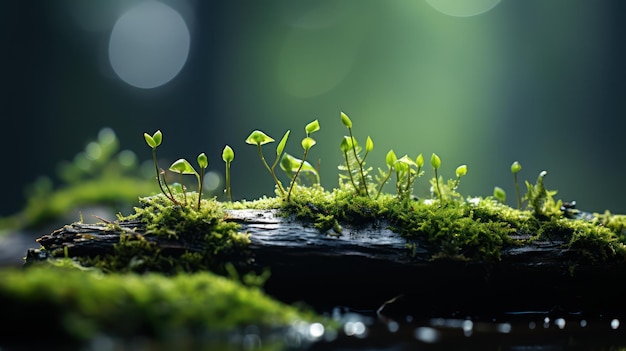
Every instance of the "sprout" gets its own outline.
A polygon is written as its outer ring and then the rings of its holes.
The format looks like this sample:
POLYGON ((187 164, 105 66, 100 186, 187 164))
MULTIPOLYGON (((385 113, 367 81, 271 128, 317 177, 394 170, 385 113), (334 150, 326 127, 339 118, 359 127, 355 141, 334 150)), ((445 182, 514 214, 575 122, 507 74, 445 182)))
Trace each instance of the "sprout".
POLYGON ((201 209, 200 208, 201 201, 203 188, 204 174, 205 169, 207 168, 209 163, 206 155, 203 151, 203 153, 200 153, 197 157, 197 161, 200 168, 200 173, 201 174, 197 175, 198 179, 198 197, 197 210, 201 209))
POLYGON ((306 172, 312 174, 314 178, 314 183, 319 184, 320 180, 319 173, 316 168, 311 165, 308 161, 304 161, 297 158, 293 156, 288 153, 284 153, 282 158, 280 162, 280 167, 291 180, 295 173, 302 164, 302 167, 300 173, 306 172))
POLYGON ((314 132, 319 131, 320 129, 319 121, 318 120, 314 120, 305 126, 305 131, 307 135, 307 136, 314 132))
POLYGON ((162 142, 162 132, 158 129, 152 136, 147 133, 144 133, 144 138, 149 147, 152 149, 153 162, 155 166, 156 176, 157 182, 160 189, 163 194, 171 201, 176 204, 178 204, 166 182, 165 178, 163 177, 164 171, 159 169, 156 154, 156 149, 162 142), (168 191, 166 192, 163 186, 164 183, 168 191))
POLYGON ((386 183, 390 177, 393 170, 394 170, 394 166, 397 160, 397 156, 393 150, 390 150, 387 154, 385 159, 386 165, 387 163, 388 169, 386 174, 383 178, 382 181, 380 181, 378 190, 376 196, 376 198, 378 198, 381 192, 383 187, 386 183))
POLYGON ((226 145, 223 150, 222 154, 222 158, 226 165, 226 187, 227 195, 230 201, 232 202, 232 197, 230 183, 230 165, 234 158, 234 152, 232 148, 228 145, 226 145))
POLYGON ((516 161, 512 163, 511 168, 511 172, 513 173, 514 179, 514 184, 516 192, 517 202, 517 209, 519 210, 521 207, 521 196, 520 192, 517 178, 517 174, 522 168, 521 164, 517 161, 516 161))
POLYGON ((424 159, 422 154, 420 153, 417 157, 415 162, 416 162, 417 165, 420 169, 424 164, 424 159))
POLYGON ((311 149, 311 147, 315 145, 316 143, 316 142, 313 138, 309 137, 307 137, 302 140, 301 144, 304 150, 307 151, 311 149))
POLYGON ((289 189, 286 200, 288 201, 290 200, 290 196, 294 187, 297 178, 306 160, 309 150, 317 143, 314 139, 310 137, 310 134, 320 130, 319 120, 314 120, 305 126, 306 137, 301 140, 301 145, 304 150, 304 156, 291 180, 289 189))
POLYGON ((458 186, 461 177, 467 174, 467 165, 460 165, 462 166, 458 166, 455 172, 457 177, 453 186, 453 189, 456 189, 458 186))
POLYGON ((364 163, 368 153, 374 146, 370 137, 366 142, 366 152, 363 158, 360 158, 357 151, 357 144, 352 132, 352 122, 348 116, 343 112, 340 114, 343 125, 349 130, 349 139, 348 143, 345 136, 340 148, 344 153, 346 163, 352 184, 359 195, 364 194, 369 197, 369 193, 365 175, 366 173, 363 168, 364 163), (360 182, 359 187, 357 187, 351 172, 349 164, 350 162, 347 154, 350 148, 352 149, 355 161, 357 162, 359 168, 360 182))
POLYGON ((245 141, 246 143, 254 145, 258 145, 258 146, 273 142, 275 141, 275 140, 267 135, 263 132, 258 130, 254 130, 248 137, 245 141))
POLYGON ((494 198, 495 198, 502 203, 504 203, 506 200, 506 192, 501 188, 495 185, 493 193, 494 198))
POLYGON ((436 186, 437 195, 440 200, 443 200, 438 177, 437 171, 438 169, 441 165, 441 161, 439 157, 434 153, 433 153, 431 157, 431 164, 434 169, 436 186))
POLYGON ((179 159, 172 163, 169 169, 170 171, 175 172, 180 174, 180 182, 182 189, 185 205, 187 204, 185 188, 183 184, 182 177, 183 174, 193 174, 197 176, 200 183, 199 175, 190 163, 185 159, 179 159))
POLYGON ((343 124, 346 128, 351 129, 352 127, 352 123, 349 117, 343 112, 341 112, 341 119, 343 124))
POLYGON ((366 145, 365 150, 366 148, 366 153, 368 153, 373 150, 374 146, 374 144, 370 136, 368 136, 366 140, 366 145))
POLYGON ((281 195, 285 195, 285 191, 281 183, 278 179, 275 174, 275 168, 278 163, 281 154, 284 148, 290 132, 289 130, 285 133, 283 137, 279 143, 276 150, 276 158, 274 162, 270 168, 264 157, 261 146, 268 143, 274 142, 275 140, 264 133, 258 130, 254 130, 248 137, 244 142, 257 146, 257 150, 262 162, 268 171, 271 175, 281 195))

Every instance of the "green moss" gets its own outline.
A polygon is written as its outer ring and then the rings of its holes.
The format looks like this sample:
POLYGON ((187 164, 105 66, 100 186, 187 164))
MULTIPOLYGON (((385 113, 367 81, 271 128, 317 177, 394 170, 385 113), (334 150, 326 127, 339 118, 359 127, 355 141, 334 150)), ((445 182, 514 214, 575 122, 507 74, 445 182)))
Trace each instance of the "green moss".
MULTIPOLYGON (((250 242, 247 234, 238 232, 239 225, 225 220, 225 214, 221 204, 214 199, 202 200, 200 210, 196 210, 193 206, 174 206, 162 193, 155 196, 140 198, 141 207, 136 207, 134 214, 118 218, 123 221, 139 221, 142 231, 122 231, 120 242, 116 244, 112 253, 95 257, 80 257, 81 262, 85 265, 97 267, 108 272, 145 272, 154 271, 172 273, 180 271, 191 272, 206 270, 223 273, 225 262, 233 262, 239 267, 245 266, 250 258, 246 249, 250 242), (158 246, 155 237, 160 237, 158 246)), ((187 200, 191 203, 197 202, 197 193, 187 193, 187 200)), ((111 229, 116 229, 116 223, 110 223, 111 229)))
POLYGON ((184 332, 192 337, 209 335, 251 325, 261 328, 284 328, 297 321, 311 322, 315 320, 325 322, 308 310, 285 305, 266 296, 257 288, 245 287, 232 280, 206 272, 178 275, 167 277, 160 274, 103 274, 97 270, 84 271, 71 268, 72 264, 65 263, 54 266, 44 263, 25 270, 11 269, 0 270, 0 304, 4 315, 11 316, 11 323, 0 330, 0 339, 6 340, 21 334, 28 329, 36 332, 39 339, 49 338, 75 340, 86 340, 101 334, 124 337, 145 336, 160 339, 165 339, 184 332))
POLYGON ((464 199, 460 196, 450 197, 444 201, 425 199, 405 199, 383 193, 376 199, 356 195, 349 191, 335 189, 330 192, 316 185, 308 187, 296 187, 289 202, 282 202, 279 207, 285 215, 293 215, 297 219, 311 223, 321 231, 332 235, 341 233, 341 224, 346 224, 366 226, 383 222, 408 240, 407 251, 412 252, 415 248, 412 239, 418 239, 427 246, 433 259, 450 259, 480 262, 495 262, 500 260, 502 251, 508 247, 523 245, 533 240, 559 240, 565 242, 564 248, 570 248, 580 253, 581 262, 605 262, 609 260, 622 260, 626 258, 625 241, 626 217, 607 214, 575 219, 567 218, 560 209, 561 201, 556 201, 551 197, 554 193, 544 189, 542 199, 536 201, 529 210, 514 209, 497 201, 491 197, 479 197, 464 199))

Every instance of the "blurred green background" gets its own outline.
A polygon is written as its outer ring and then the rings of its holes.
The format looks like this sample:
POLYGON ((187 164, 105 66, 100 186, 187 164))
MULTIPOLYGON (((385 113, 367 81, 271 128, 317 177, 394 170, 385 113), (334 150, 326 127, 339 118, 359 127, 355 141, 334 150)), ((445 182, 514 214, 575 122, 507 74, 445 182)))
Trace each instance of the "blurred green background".
MULTIPOLYGON (((540 171, 547 170, 546 187, 558 190, 557 198, 577 201, 579 209, 626 213, 622 182, 626 169, 623 159, 625 58, 624 33, 626 2, 621 0, 599 1, 571 0, 314 0, 144 1, 97 0, 13 1, 4 2, 0 17, 4 48, 2 54, 4 90, 0 98, 2 120, 3 200, 0 204, 0 217, 18 211, 25 203, 24 187, 43 174, 54 174, 59 161, 69 160, 106 126, 115 131, 122 148, 134 151, 140 160, 150 160, 150 152, 141 135, 161 129, 165 139, 158 151, 164 168, 180 156, 194 161, 198 153, 205 152, 210 159, 209 171, 222 178, 225 171, 220 152, 227 143, 235 150, 232 185, 235 200, 273 194, 273 182, 259 161, 255 148, 243 142, 252 130, 261 129, 278 140, 288 128, 292 131, 286 150, 298 157, 305 124, 317 118, 322 126, 308 160, 320 163, 322 186, 337 187, 337 165, 343 160, 338 146, 346 131, 339 120, 341 110, 351 117, 358 140, 371 136, 376 146, 367 164, 384 168, 384 155, 392 148, 399 156, 437 153, 441 158, 444 178, 453 177, 456 166, 467 163, 469 171, 458 190, 467 195, 490 196, 495 185, 505 188, 513 205, 513 182, 509 167, 515 159, 523 165, 519 178, 534 182, 540 171)), ((428 193, 428 175, 415 183, 418 197, 428 193)))

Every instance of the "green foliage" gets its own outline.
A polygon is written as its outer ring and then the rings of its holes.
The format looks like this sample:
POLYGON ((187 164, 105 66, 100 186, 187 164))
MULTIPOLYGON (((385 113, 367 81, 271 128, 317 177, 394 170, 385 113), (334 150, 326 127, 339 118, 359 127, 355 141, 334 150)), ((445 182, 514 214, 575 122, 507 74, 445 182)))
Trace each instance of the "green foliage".
MULTIPOLYGON (((261 329, 284 328, 296 322, 321 322, 330 327, 327 320, 317 316, 310 310, 287 305, 269 297, 256 287, 246 287, 233 280, 207 272, 166 276, 157 273, 135 274, 103 274, 96 270, 75 269, 70 265, 56 267, 46 263, 26 269, 4 269, 0 271, 0 305, 4 308, 3 313, 11 318, 11 322, 0 330, 0 340, 17 340, 16 335, 23 335, 24 330, 36 330, 38 341, 54 340, 56 346, 63 348, 61 342, 82 343, 102 335, 133 340, 141 336, 156 341, 173 341, 172 349, 194 349, 184 346, 192 341, 206 340, 208 335, 216 335, 253 325, 261 329)), ((214 346, 218 349, 226 348, 225 344, 214 346)), ((20 338, 20 345, 27 341, 20 338)), ((67 349, 80 349, 73 346, 67 349)))
POLYGON ((527 192, 523 199, 529 202, 528 203, 529 207, 533 210, 533 214, 538 217, 543 218, 553 216, 561 216, 561 208, 562 202, 554 200, 553 196, 556 195, 557 191, 550 191, 545 188, 543 180, 547 173, 546 171, 541 171, 534 185, 527 181, 525 182, 527 187, 527 192))

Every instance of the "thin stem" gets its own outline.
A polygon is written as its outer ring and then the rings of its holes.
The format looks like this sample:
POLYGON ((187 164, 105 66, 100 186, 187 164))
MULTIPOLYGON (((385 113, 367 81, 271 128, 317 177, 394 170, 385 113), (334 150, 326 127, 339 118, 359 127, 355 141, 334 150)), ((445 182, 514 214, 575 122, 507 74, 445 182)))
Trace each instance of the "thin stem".
POLYGON ((203 183, 204 177, 200 175, 204 175, 204 169, 202 166, 200 174, 197 174, 198 184, 198 197, 197 210, 200 210, 201 199, 202 197, 203 183))
MULTIPOLYGON (((166 179, 165 178, 165 170, 161 169, 160 172, 159 185, 161 186, 160 180, 161 178, 167 190, 167 194, 164 190, 163 192, 166 197, 176 205, 180 205, 180 204, 175 198, 171 189, 167 183, 166 179)), ((162 186, 161 189, 163 189, 162 186)))
POLYGON ((227 195, 230 201, 232 202, 232 197, 230 185, 230 162, 227 162, 226 165, 226 185, 227 195))
POLYGON ((188 204, 186 196, 186 191, 185 187, 183 183, 183 180, 182 173, 179 174, 180 180, 181 190, 183 194, 183 197, 185 206, 189 205, 188 204))
POLYGON ((358 195, 360 192, 360 191, 355 182, 353 178, 352 173, 350 166, 350 163, 348 157, 347 151, 345 152, 344 153, 344 157, 346 161, 347 170, 350 177, 351 182, 354 188, 358 195))
POLYGON ((383 187, 387 181, 388 181, 391 175, 393 168, 390 168, 386 176, 381 183, 377 192, 375 199, 377 199, 379 196, 381 192, 383 187))
POLYGON ((277 178, 273 169, 277 163, 276 161, 272 167, 273 168, 270 168, 263 155, 262 150, 260 144, 257 144, 257 149, 260 157, 263 163, 268 171, 272 176, 281 194, 281 196, 285 196, 285 192, 280 182, 277 178))
POLYGON ((289 190, 287 196, 287 201, 289 202, 291 193, 295 184, 295 182, 301 170, 306 159, 308 153, 308 149, 305 149, 303 159, 300 164, 297 170, 292 179, 289 190))
POLYGON ((441 190, 439 184, 438 176, 437 174, 437 170, 435 167, 435 173, 436 185, 438 196, 441 202, 442 201, 443 201, 441 190))
POLYGON ((161 175, 159 171, 156 155, 156 148, 152 148, 152 150, 153 162, 155 166, 156 176, 157 182, 162 193, 171 200, 171 201, 176 202, 173 198, 173 197, 168 196, 161 182, 161 175))
MULTIPOLYGON (((356 149, 356 143, 354 138, 352 132, 351 128, 348 128, 351 139, 354 156, 357 161, 359 165, 360 174, 361 178, 361 187, 364 189, 365 193, 368 197, 369 199, 369 193, 367 188, 368 188, 366 183, 362 163, 363 165, 363 161, 359 159, 356 149)), ((359 193, 361 192, 359 188, 359 193)))
POLYGON ((517 179, 517 173, 514 173, 514 180, 516 193, 517 199, 517 209, 519 210, 521 207, 521 199, 519 187, 517 179))

